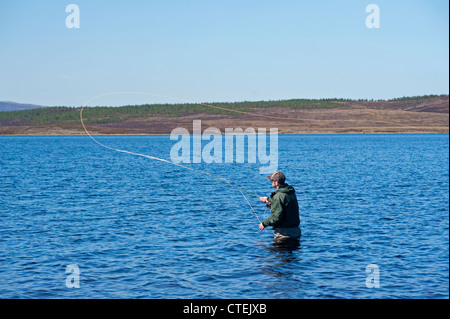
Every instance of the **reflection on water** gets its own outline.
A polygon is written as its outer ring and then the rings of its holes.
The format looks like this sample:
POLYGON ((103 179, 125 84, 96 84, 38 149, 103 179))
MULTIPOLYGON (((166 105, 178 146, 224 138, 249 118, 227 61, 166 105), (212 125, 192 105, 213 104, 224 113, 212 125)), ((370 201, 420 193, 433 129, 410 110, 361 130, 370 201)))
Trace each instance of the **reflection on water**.
POLYGON ((273 243, 272 243, 265 248, 271 253, 269 254, 273 255, 277 259, 281 261, 281 263, 289 263, 297 260, 297 256, 296 251, 300 249, 300 239, 288 238, 290 239, 274 239, 273 243))
POLYGON ((268 253, 265 261, 260 270, 265 274, 275 279, 271 281, 266 281, 265 288, 276 298, 301 298, 302 294, 302 280, 297 271, 301 264, 300 253, 301 248, 300 239, 274 240, 270 243, 265 243, 264 247, 268 253))
POLYGON ((274 242, 272 246, 271 250, 277 251, 292 252, 298 249, 300 249, 300 239, 290 238, 288 239, 274 239, 274 242))

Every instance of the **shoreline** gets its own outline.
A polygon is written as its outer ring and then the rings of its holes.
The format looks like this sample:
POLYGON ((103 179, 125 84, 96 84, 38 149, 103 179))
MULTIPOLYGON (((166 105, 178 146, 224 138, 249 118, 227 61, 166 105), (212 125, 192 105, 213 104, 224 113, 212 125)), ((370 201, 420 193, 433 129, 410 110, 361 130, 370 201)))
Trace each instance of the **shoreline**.
MULTIPOLYGON (((294 133, 278 133, 278 135, 449 135, 449 131, 445 132, 370 132, 366 133, 358 132, 348 132, 344 133, 334 132, 328 132, 294 133)), ((85 133, 83 134, 0 134, 0 138, 5 137, 79 137, 83 136, 90 137, 85 133)), ((127 133, 119 133, 117 134, 90 134, 93 136, 170 136, 171 134, 162 133, 158 134, 149 134, 141 133, 143 134, 127 133)), ((245 135, 258 135, 258 133, 252 133, 248 134, 242 133, 236 133, 230 134, 222 133, 221 136, 230 135, 238 135, 236 136, 245 135)), ((268 132, 266 135, 270 135, 268 132)), ((191 136, 193 134, 187 134, 191 136)))

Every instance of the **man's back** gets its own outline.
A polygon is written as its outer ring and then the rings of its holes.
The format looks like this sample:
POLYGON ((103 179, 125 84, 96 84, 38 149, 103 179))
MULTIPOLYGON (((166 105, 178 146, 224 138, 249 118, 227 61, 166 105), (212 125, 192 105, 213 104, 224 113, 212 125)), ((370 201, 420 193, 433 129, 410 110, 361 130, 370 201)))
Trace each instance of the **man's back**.
POLYGON ((278 228, 298 227, 300 223, 299 212, 299 207, 297 199, 294 188, 287 184, 283 184, 285 185, 280 186, 276 191, 272 193, 268 200, 271 204, 271 216, 263 222, 264 227, 271 226, 278 228))

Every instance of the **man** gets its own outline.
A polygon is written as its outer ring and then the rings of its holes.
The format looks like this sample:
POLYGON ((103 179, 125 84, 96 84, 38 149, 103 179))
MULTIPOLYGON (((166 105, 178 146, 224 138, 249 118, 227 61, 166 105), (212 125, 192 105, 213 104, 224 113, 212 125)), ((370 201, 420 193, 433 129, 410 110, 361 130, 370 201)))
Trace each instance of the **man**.
POLYGON ((272 186, 277 190, 272 193, 270 197, 258 197, 261 201, 270 205, 271 211, 271 215, 258 226, 261 231, 268 226, 272 226, 274 230, 274 240, 297 239, 301 236, 299 211, 299 207, 294 188, 291 186, 285 183, 285 175, 281 172, 276 172, 266 177, 272 181, 272 186))

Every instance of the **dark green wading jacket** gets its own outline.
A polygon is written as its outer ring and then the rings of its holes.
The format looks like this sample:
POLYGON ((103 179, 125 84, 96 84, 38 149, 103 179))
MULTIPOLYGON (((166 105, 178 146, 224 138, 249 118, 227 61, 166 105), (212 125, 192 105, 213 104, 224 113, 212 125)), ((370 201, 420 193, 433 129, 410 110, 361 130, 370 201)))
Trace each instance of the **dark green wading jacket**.
POLYGON ((271 215, 265 220, 261 223, 265 226, 263 227, 271 226, 275 228, 281 228, 298 227, 300 223, 299 211, 299 207, 294 188, 287 184, 283 184, 279 189, 272 193, 268 200, 271 204, 271 215))

